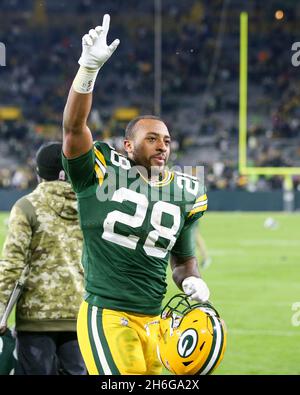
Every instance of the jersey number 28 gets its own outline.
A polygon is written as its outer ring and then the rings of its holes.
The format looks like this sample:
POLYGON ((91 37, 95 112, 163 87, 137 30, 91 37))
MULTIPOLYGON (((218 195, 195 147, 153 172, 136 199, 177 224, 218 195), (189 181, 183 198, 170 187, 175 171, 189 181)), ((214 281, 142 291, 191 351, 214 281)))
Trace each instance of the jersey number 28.
MULTIPOLYGON (((136 204, 136 210, 133 216, 115 209, 107 215, 104 221, 104 231, 102 235, 103 239, 133 250, 135 249, 139 240, 139 236, 131 235, 125 236, 114 232, 115 223, 118 222, 129 226, 133 228, 143 227, 142 226, 146 217, 149 204, 148 198, 144 195, 129 189, 122 187, 114 192, 111 200, 121 203, 125 200, 132 202, 136 204)), ((160 258, 164 258, 174 245, 176 241, 175 235, 179 229, 180 225, 180 207, 164 201, 157 201, 154 205, 151 213, 150 222, 154 229, 149 234, 143 246, 147 255, 160 258), (173 224, 171 228, 166 227, 161 224, 163 212, 173 216, 173 224), (160 236, 170 241, 166 248, 157 247, 155 244, 160 236)))

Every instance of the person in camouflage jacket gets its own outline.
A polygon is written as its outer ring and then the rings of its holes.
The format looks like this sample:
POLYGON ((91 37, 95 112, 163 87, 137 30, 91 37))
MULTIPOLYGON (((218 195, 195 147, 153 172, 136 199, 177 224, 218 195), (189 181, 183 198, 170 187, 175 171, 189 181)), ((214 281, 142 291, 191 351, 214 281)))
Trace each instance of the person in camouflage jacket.
POLYGON ((64 180, 64 173, 61 161, 61 143, 53 142, 42 146, 37 154, 37 173, 42 180, 33 192, 23 197, 14 204, 9 217, 8 230, 0 262, 0 317, 2 316, 11 292, 24 269, 28 267, 28 272, 23 290, 16 307, 17 356, 19 360, 16 374, 85 374, 86 370, 78 346, 76 332, 77 315, 83 296, 83 270, 81 265, 82 235, 79 225, 76 197, 70 184, 64 180))

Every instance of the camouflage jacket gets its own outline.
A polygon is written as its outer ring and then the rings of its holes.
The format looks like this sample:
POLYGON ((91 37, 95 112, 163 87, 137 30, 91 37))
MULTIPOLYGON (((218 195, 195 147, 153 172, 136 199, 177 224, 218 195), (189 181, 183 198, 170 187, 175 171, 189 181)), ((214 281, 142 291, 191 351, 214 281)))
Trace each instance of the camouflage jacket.
POLYGON ((83 270, 81 264, 82 234, 79 226, 76 197, 69 183, 61 181, 41 182, 34 191, 17 201, 13 207, 10 214, 7 236, 3 248, 2 256, 0 262, 0 318, 3 314, 4 309, 15 283, 19 279, 24 268, 29 264, 29 271, 22 294, 17 304, 16 313, 16 329, 28 331, 75 331, 78 310, 83 297, 83 270))

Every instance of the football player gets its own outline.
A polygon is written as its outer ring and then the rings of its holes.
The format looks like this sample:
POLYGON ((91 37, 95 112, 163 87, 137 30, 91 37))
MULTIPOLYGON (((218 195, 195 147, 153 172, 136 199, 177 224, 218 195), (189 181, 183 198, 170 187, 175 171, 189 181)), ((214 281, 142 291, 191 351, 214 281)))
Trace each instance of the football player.
POLYGON ((156 350, 161 304, 166 291, 166 271, 170 254, 174 281, 192 300, 205 301, 209 299, 209 290, 206 284, 200 277, 197 261, 194 255, 194 235, 193 224, 207 208, 207 199, 203 183, 194 177, 169 171, 165 168, 170 152, 170 133, 162 119, 152 116, 141 116, 132 120, 126 128, 124 146, 127 156, 121 155, 105 142, 98 141, 94 142, 87 121, 92 106, 92 94, 97 74, 119 45, 119 39, 107 46, 107 37, 111 17, 105 14, 102 25, 90 30, 82 39, 82 53, 79 61, 80 67, 71 87, 64 112, 63 123, 63 163, 78 198, 80 221, 84 237, 83 264, 85 272, 86 295, 78 315, 77 328, 80 347, 90 375, 129 374, 160 374, 162 368, 157 356, 156 350))

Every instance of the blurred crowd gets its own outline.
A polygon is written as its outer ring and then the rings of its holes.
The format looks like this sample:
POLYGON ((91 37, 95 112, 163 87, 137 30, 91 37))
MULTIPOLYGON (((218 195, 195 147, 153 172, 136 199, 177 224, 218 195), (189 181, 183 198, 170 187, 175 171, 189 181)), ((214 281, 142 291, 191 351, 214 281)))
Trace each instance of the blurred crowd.
MULTIPOLYGON (((61 139, 62 114, 68 91, 78 66, 77 62, 81 51, 81 36, 91 28, 100 24, 104 13, 112 13, 112 22, 108 42, 120 37, 121 43, 116 54, 103 69, 96 83, 93 108, 89 121, 95 139, 107 139, 118 146, 127 121, 115 115, 119 108, 135 108, 139 114, 154 113, 155 57, 155 1, 117 1, 75 0, 71 2, 56 0, 2 0, 0 4, 1 22, 0 39, 7 47, 7 66, 0 68, 0 187, 29 188, 36 184, 34 154, 41 143, 46 140, 61 139), (2 112, 2 107, 20 108, 20 113, 14 117, 2 112)), ((282 188, 282 177, 244 177, 238 173, 239 53, 239 15, 246 3, 241 0, 186 1, 162 0, 162 101, 161 114, 168 124, 174 140, 171 165, 204 165, 208 189, 245 189, 253 191, 282 188)), ((279 19, 274 18, 277 2, 247 1, 249 16, 249 65, 247 165, 265 167, 300 167, 300 116, 300 95, 298 69, 291 64, 291 44, 296 41, 300 8, 295 2, 284 2, 284 17, 279 19)), ((300 189, 300 177, 293 177, 294 186, 300 189)))

